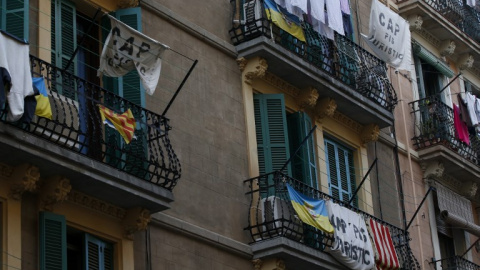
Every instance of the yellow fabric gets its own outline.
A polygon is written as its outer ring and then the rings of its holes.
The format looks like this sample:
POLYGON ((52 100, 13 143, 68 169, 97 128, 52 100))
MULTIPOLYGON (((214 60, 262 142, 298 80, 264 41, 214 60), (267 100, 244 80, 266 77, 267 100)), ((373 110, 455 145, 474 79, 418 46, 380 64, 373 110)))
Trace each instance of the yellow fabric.
POLYGON ((276 11, 270 9, 266 9, 267 18, 280 28, 287 32, 298 39, 299 40, 304 42, 306 41, 304 33, 302 28, 298 25, 296 23, 288 22, 284 18, 282 14, 276 11))
POLYGON ((327 216, 317 215, 312 211, 309 211, 307 205, 302 205, 292 200, 292 205, 294 209, 299 217, 303 222, 330 234, 334 232, 334 229, 329 220, 327 216))

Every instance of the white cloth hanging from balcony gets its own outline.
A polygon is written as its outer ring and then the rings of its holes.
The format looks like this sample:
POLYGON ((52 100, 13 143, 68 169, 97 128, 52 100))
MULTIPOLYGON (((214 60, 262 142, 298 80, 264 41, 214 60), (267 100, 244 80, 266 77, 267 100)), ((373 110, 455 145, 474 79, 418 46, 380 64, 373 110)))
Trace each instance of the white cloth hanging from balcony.
POLYGON ((476 126, 479 124, 479 120, 475 111, 475 109, 476 97, 472 94, 470 92, 466 92, 465 98, 465 102, 467 106, 467 109, 469 117, 470 117, 472 126, 476 126))
POLYGON ((328 26, 333 30, 342 35, 344 35, 343 19, 342 14, 341 8, 341 4, 339 0, 326 0, 326 4, 328 19, 328 26))
POLYGON ((29 45, 22 43, 7 36, 0 32, 0 67, 5 69, 9 74, 11 78, 11 86, 10 90, 7 94, 7 98, 9 109, 7 117, 7 121, 13 122, 19 120, 24 113, 24 101, 25 97, 34 95, 34 90, 33 90, 29 57, 29 45))
POLYGON ((325 0, 311 0, 310 3, 310 10, 311 8, 310 14, 312 18, 312 20, 320 22, 325 23, 325 0))
POLYGON ((303 14, 307 14, 308 12, 307 6, 308 2, 308 0, 284 0, 285 4, 285 8, 286 8, 288 12, 296 16, 301 20, 303 19, 303 14))
POLYGON ((471 7, 475 7, 476 5, 476 0, 467 0, 466 3, 467 5, 471 7))
POLYGON ((365 223, 364 218, 358 214, 348 209, 337 204, 330 200, 326 202, 330 221, 335 230, 333 247, 329 251, 334 258, 350 269, 359 270, 369 270, 375 267, 375 262, 373 250, 370 238, 365 223))
POLYGON ((104 75, 112 77, 119 77, 123 76, 133 69, 137 70, 143 85, 147 94, 152 95, 154 92, 160 76, 161 66, 161 59, 164 52, 169 47, 149 37, 108 15, 111 22, 112 28, 105 42, 100 59, 100 66, 98 72, 98 76, 104 75))
POLYGON ((411 34, 409 28, 409 23, 404 19, 384 5, 378 2, 378 0, 372 0, 369 28, 369 36, 362 34, 362 36, 367 43, 378 57, 389 64, 398 69, 411 70, 411 34))

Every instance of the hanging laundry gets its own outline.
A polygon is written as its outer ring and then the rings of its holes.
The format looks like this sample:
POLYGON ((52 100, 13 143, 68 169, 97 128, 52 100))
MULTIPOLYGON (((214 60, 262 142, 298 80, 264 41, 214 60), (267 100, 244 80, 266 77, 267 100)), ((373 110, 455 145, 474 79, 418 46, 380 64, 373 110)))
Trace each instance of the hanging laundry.
POLYGON ((471 7, 475 8, 476 4, 476 0, 466 0, 466 4, 471 7))
POLYGON ((351 14, 350 9, 350 7, 349 0, 340 0, 341 10, 344 14, 350 15, 351 14))
POLYGON ((302 221, 303 222, 319 229, 327 233, 333 233, 334 230, 332 226, 329 221, 325 201, 320 199, 316 199, 310 198, 298 192, 292 187, 288 183, 286 184, 291 202, 294 209, 297 214, 302 221))
POLYGON ((376 270, 396 270, 400 268, 400 266, 396 251, 388 227, 381 224, 370 218, 367 224, 368 229, 371 237, 373 241, 372 244, 374 252, 376 265, 376 270))
POLYGON ((471 126, 475 126, 479 124, 479 121, 475 112, 475 108, 476 98, 474 95, 469 92, 466 92, 465 97, 465 101, 467 108, 468 114, 470 118, 471 122, 471 126))
POLYGON ((455 133, 455 137, 459 140, 469 145, 470 145, 469 135, 467 126, 464 121, 461 120, 460 115, 460 108, 455 104, 453 104, 454 124, 455 133))
POLYGON ((299 21, 298 17, 288 13, 286 11, 282 13, 275 3, 270 0, 264 0, 264 5, 267 18, 280 28, 295 37, 299 40, 305 42, 305 38, 304 33, 299 21))
POLYGON ((24 101, 25 97, 34 95, 31 77, 31 72, 29 58, 29 45, 15 40, 0 32, 0 68, 3 68, 7 71, 11 78, 11 84, 10 91, 7 93, 8 109, 7 121, 12 122, 19 120, 22 116, 24 112, 24 101))
POLYGON ((327 201, 327 208, 330 221, 335 230, 334 233, 334 241, 333 246, 329 251, 331 255, 349 269, 358 270, 370 270, 375 266, 374 255, 370 238, 368 234, 365 222, 362 216, 350 210, 335 203, 331 201, 327 201), (356 250, 358 252, 352 252, 352 250, 356 250))
POLYGON ((339 0, 326 0, 326 6, 328 17, 328 26, 333 30, 342 35, 344 35, 343 21, 341 8, 339 0))
POLYGON ((285 7, 289 13, 290 13, 296 16, 300 19, 304 18, 303 17, 303 14, 307 14, 308 12, 307 6, 308 4, 308 0, 285 0, 285 7))
MULTIPOLYGON (((309 13, 314 21, 319 21, 317 22, 325 23, 325 0, 311 0, 310 3, 310 13, 309 13)), ((314 23, 313 20, 312 23, 314 23)))
POLYGON ((312 25, 315 31, 331 40, 334 40, 334 31, 328 25, 328 15, 326 11, 324 11, 325 23, 323 23, 319 21, 313 21, 313 23, 312 25))
POLYGON ((475 99, 475 114, 477 118, 477 120, 479 120, 480 122, 480 99, 476 98, 475 99))
POLYGON ((136 122, 130 109, 122 114, 118 114, 109 109, 102 105, 98 105, 101 117, 103 123, 112 128, 117 130, 124 139, 128 145, 134 137, 135 138, 134 132, 136 126, 136 122))
POLYGON ((38 95, 35 96, 37 103, 35 111, 35 115, 46 118, 51 119, 52 119, 52 111, 48 94, 44 79, 43 77, 40 77, 36 78, 32 78, 33 85, 38 91, 38 95))
POLYGON ((460 94, 457 95, 459 111, 460 115, 460 119, 466 123, 467 127, 469 126, 473 126, 472 124, 472 120, 471 120, 467 105, 463 98, 462 98, 460 94))

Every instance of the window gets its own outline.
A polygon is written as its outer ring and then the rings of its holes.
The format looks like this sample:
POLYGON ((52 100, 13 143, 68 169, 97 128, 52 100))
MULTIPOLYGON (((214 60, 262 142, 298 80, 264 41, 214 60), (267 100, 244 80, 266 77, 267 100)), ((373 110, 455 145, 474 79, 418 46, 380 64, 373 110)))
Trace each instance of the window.
MULTIPOLYGON (((344 202, 348 202, 351 198, 356 188, 355 175, 355 171, 353 159, 353 151, 345 146, 331 139, 325 138, 325 152, 327 168, 327 172, 330 194, 337 199, 344 202)), ((356 196, 353 202, 356 207, 358 204, 358 200, 356 196)))
MULTIPOLYGON (((417 83, 419 94, 420 99, 426 98, 438 94, 442 88, 442 82, 441 73, 437 71, 434 67, 418 57, 414 57, 416 72, 417 79, 417 83)), ((443 97, 441 101, 444 101, 443 97)))
POLYGON ((0 29, 12 35, 25 40, 28 40, 28 36, 29 18, 28 14, 29 0, 0 0, 0 29))
POLYGON ((314 140, 312 135, 301 147, 300 144, 312 129, 312 123, 308 115, 303 112, 298 112, 287 115, 285 105, 283 94, 259 94, 254 96, 254 106, 259 169, 261 175, 281 169, 298 147, 299 150, 285 169, 284 172, 298 180, 313 187, 317 186, 317 176, 315 156, 314 140))
POLYGON ((65 217, 63 216, 48 212, 40 212, 40 270, 56 269, 63 270, 89 270, 93 269, 104 270, 113 270, 113 245, 96 237, 67 226, 65 217))

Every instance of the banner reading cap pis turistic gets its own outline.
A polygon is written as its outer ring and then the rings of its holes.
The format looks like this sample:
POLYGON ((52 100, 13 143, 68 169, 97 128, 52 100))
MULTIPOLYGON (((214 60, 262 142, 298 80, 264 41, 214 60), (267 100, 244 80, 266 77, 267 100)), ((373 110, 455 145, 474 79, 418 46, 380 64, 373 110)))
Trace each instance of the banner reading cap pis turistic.
POLYGON ((362 34, 362 36, 367 43, 378 57, 384 61, 397 69, 411 70, 411 35, 408 22, 390 9, 376 0, 372 0, 369 28, 369 36, 362 34))

